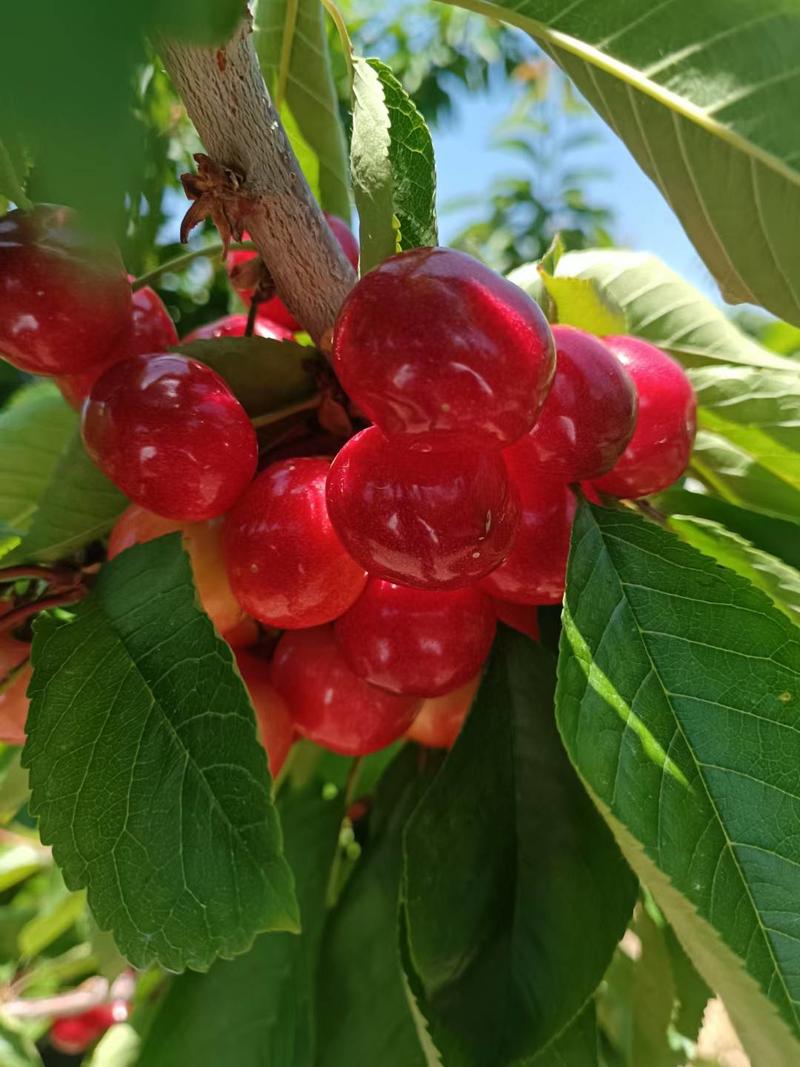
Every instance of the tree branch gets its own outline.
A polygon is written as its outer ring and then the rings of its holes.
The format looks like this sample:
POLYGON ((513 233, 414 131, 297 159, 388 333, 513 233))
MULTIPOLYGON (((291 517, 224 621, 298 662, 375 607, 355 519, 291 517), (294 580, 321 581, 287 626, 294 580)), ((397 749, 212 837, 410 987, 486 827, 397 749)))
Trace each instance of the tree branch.
POLYGON ((243 221, 273 280, 279 296, 318 343, 332 326, 343 299, 355 283, 356 275, 329 229, 303 175, 266 88, 252 42, 250 19, 245 17, 226 46, 215 49, 162 40, 157 43, 168 72, 211 158, 217 163, 244 177, 243 194, 250 202, 243 221))

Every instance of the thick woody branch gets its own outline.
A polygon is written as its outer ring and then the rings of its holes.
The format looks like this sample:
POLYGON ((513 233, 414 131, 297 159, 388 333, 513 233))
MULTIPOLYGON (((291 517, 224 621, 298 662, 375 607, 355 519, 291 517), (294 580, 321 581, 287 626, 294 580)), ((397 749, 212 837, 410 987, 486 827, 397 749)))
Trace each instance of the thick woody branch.
POLYGON ((330 231, 302 173, 265 86, 251 38, 250 20, 245 18, 227 45, 218 49, 195 47, 170 41, 158 41, 161 56, 212 161, 242 176, 245 206, 244 223, 270 272, 279 297, 318 342, 332 325, 342 301, 356 281, 355 274, 330 231))

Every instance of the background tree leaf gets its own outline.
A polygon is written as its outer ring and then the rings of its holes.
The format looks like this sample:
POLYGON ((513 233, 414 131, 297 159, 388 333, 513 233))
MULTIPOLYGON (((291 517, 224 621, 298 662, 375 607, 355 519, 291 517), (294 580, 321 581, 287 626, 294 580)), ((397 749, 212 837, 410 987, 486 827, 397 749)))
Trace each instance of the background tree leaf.
POLYGON ((32 812, 38 816, 42 840, 50 844, 70 890, 87 887, 89 902, 101 929, 111 929, 122 952, 138 967, 156 959, 167 969, 207 968, 216 956, 232 956, 248 949, 259 931, 296 929, 297 913, 290 871, 282 855, 280 828, 270 797, 265 752, 256 739, 253 713, 229 649, 196 604, 189 562, 176 534, 131 548, 102 569, 90 597, 80 604, 71 623, 42 616, 35 629, 29 716, 23 762, 30 772, 32 812))
POLYGON ((750 452, 732 443, 726 436, 701 429, 697 434, 690 464, 690 472, 722 498, 743 508, 763 512, 767 515, 784 520, 795 521, 800 514, 800 492, 785 479, 768 469, 750 452))
POLYGON ((567 750, 637 873, 652 893, 706 982, 722 997, 755 1064, 787 1065, 798 1061, 800 971, 796 968, 796 907, 800 838, 796 832, 800 802, 793 790, 800 757, 800 644, 797 629, 756 588, 657 526, 629 512, 597 509, 581 504, 576 518, 568 575, 557 694, 557 719, 567 750))
MULTIPOLYGON (((627 333, 627 323, 624 313, 606 295, 602 294, 597 284, 590 279, 555 276, 540 270, 543 284, 555 306, 554 322, 574 326, 599 336, 627 333)), ((513 271, 509 279, 514 280, 513 271)))

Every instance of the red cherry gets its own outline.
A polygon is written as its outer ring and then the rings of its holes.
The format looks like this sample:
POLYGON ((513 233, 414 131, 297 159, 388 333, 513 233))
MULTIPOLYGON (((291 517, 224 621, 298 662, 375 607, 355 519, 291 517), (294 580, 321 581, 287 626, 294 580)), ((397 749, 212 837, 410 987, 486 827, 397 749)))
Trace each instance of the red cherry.
POLYGON ((521 289, 464 253, 442 248, 419 248, 393 256, 364 276, 348 296, 337 318, 333 338, 334 365, 342 384, 357 406, 386 433, 425 449, 496 448, 510 444, 532 428, 549 388, 554 373, 554 353, 548 324, 538 306, 521 289))
MULTIPOLYGON (((201 326, 192 331, 183 338, 183 342, 187 343, 198 340, 216 339, 228 337, 244 337, 248 316, 244 314, 234 314, 219 319, 201 326)), ((291 340, 294 335, 292 330, 259 315, 255 321, 253 335, 258 337, 282 340, 291 340)), ((251 255, 251 253, 239 253, 237 254, 251 255)))
POLYGON ((59 1018, 53 1024, 50 1030, 50 1041, 54 1048, 61 1052, 71 1055, 80 1054, 101 1037, 111 1026, 128 1018, 129 1008, 125 1001, 120 1000, 90 1008, 77 1015, 59 1018))
POLYGON ((336 637, 351 668, 369 682, 395 692, 434 696, 449 692, 473 676, 483 663, 490 649, 495 634, 495 614, 490 600, 473 586, 462 589, 432 592, 407 587, 372 578, 359 599, 335 624, 336 637))
POLYGON ((556 374, 553 384, 536 425, 530 435, 536 449, 536 461, 542 470, 567 482, 590 478, 609 470, 621 454, 633 433, 636 417, 636 395, 632 381, 601 340, 571 326, 554 326, 553 333, 557 351, 556 374))
POLYGON ((243 629, 242 624, 248 621, 230 587, 222 555, 221 520, 186 524, 159 516, 133 503, 123 512, 110 533, 107 552, 109 561, 126 548, 181 530, 183 543, 190 559, 195 585, 201 605, 221 635, 232 645, 247 643, 258 635, 253 633, 252 623, 243 629))
POLYGON ((12 364, 29 373, 55 375, 78 373, 102 361, 129 324, 132 292, 116 248, 95 248, 76 227, 72 213, 67 209, 42 205, 29 214, 14 210, 0 220, 0 354, 12 364))
POLYGON ((537 642, 540 638, 540 631, 537 607, 533 605, 517 603, 496 598, 492 598, 496 614, 497 620, 509 626, 537 642))
POLYGON ((257 439, 247 415, 222 378, 204 364, 174 354, 131 357, 113 365, 95 383, 82 411, 82 432, 87 451, 106 475, 133 501, 161 516, 186 521, 200 521, 226 512, 244 490, 256 471, 257 439))
POLYGON ((417 697, 392 693, 369 684, 350 669, 334 637, 331 625, 285 633, 279 641, 274 654, 272 675, 273 683, 286 701, 297 732, 326 748, 344 755, 364 755, 382 748, 397 740, 408 728, 422 703, 417 697))
POLYGON ((639 416, 632 439, 611 471, 594 482, 596 489, 617 497, 635 499, 659 492, 671 485, 682 475, 689 463, 696 432, 696 398, 690 381, 678 363, 660 349, 640 339, 628 336, 606 337, 605 342, 633 380, 639 399, 639 416))
MULTIPOLYGON (((22 745, 26 741, 25 728, 29 704, 27 689, 32 673, 31 664, 27 664, 14 675, 12 682, 0 690, 0 741, 7 744, 22 745)), ((7 634, 0 634, 0 681, 21 664, 30 656, 30 645, 15 639, 7 634)))
POLYGON ((438 748, 451 748, 460 732, 481 681, 481 674, 477 673, 474 677, 454 691, 443 695, 425 700, 417 716, 406 734, 407 739, 427 747, 438 748))
POLYGON ((420 588, 445 589, 468 585, 493 570, 506 557, 518 524, 518 503, 509 485, 501 452, 483 453, 473 451, 425 453, 401 448, 374 426, 352 437, 335 457, 328 476, 327 500, 331 521, 349 553, 373 575, 420 588))
POLYGON ((325 496, 329 460, 318 457, 285 459, 271 465, 259 475, 224 520, 224 554, 232 590, 246 612, 267 625, 289 629, 305 628, 330 621, 349 608, 360 594, 367 579, 363 569, 346 553, 328 517, 325 496))
POLYGON ((259 737, 267 753, 271 777, 276 778, 285 762, 294 738, 294 727, 286 703, 272 683, 270 663, 251 652, 240 650, 236 654, 237 665, 247 688, 255 711, 259 737))
POLYGON ((494 597, 523 604, 547 604, 560 603, 563 593, 571 530, 576 506, 575 495, 562 481, 542 476, 538 468, 538 457, 531 437, 527 437, 505 452, 511 482, 520 496, 521 520, 519 530, 505 562, 480 582, 480 588, 494 597))
POLYGON ((77 374, 62 376, 57 379, 58 386, 68 403, 79 410, 93 384, 108 366, 130 356, 164 352, 178 343, 178 336, 173 322, 165 306, 156 292, 147 286, 134 292, 132 296, 132 314, 127 332, 118 339, 106 359, 99 364, 77 374))

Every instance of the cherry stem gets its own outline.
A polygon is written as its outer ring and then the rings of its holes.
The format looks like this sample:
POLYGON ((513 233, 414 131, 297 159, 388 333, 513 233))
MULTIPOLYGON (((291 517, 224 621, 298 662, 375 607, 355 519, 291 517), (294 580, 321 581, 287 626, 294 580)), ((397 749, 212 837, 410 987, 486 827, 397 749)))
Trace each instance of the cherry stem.
MULTIPOLYGON (((131 283, 131 287, 134 292, 150 284, 164 274, 171 272, 175 273, 179 272, 196 259, 204 257, 212 257, 222 254, 225 249, 222 243, 215 243, 183 254, 163 263, 156 268, 139 276, 131 283)), ((256 251, 255 245, 250 241, 232 243, 228 246, 231 251, 256 251)))
POLYGON ((639 511, 642 515, 663 526, 667 525, 667 516, 662 512, 644 499, 632 501, 633 508, 639 511))
POLYGON ((45 610, 66 606, 77 602, 86 595, 87 590, 82 587, 76 587, 66 592, 46 597, 34 602, 23 605, 3 615, 0 620, 3 633, 15 629, 33 615, 45 610))
MULTIPOLYGON (((335 906, 338 898, 341 869, 344 858, 344 850, 340 843, 337 847, 331 866, 326 891, 326 903, 329 908, 335 906)), ((344 826, 348 821, 347 813, 353 802, 359 774, 363 763, 363 757, 359 756, 354 758, 349 768, 344 791, 344 805, 345 817, 343 821, 344 826)))
POLYGON ((69 586, 78 584, 80 580, 75 572, 64 569, 48 568, 37 566, 19 566, 0 569, 0 583, 13 582, 20 580, 41 580, 55 586, 69 586))
POLYGON ((252 337, 254 331, 257 313, 260 303, 254 296, 249 305, 247 320, 244 333, 244 337, 252 337))
POLYGON ((97 1007, 109 1001, 110 987, 108 980, 99 976, 93 976, 73 990, 54 995, 36 998, 18 998, 0 1005, 3 1014, 20 1019, 37 1019, 51 1016, 59 1018, 78 1015, 89 1009, 97 1007))
POLYGON ((314 393, 311 397, 296 403, 256 417, 251 420, 253 427, 257 429, 278 423, 293 415, 306 411, 310 411, 319 407, 322 397, 320 393, 314 393))
POLYGON ((0 695, 11 687, 17 678, 30 662, 30 657, 26 657, 24 660, 9 670, 0 680, 0 695))

